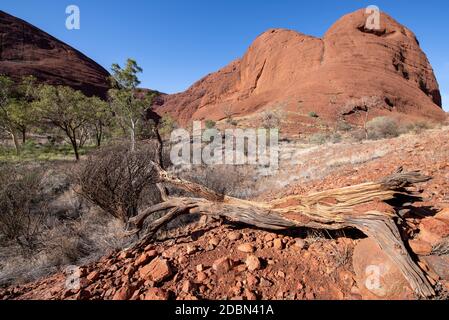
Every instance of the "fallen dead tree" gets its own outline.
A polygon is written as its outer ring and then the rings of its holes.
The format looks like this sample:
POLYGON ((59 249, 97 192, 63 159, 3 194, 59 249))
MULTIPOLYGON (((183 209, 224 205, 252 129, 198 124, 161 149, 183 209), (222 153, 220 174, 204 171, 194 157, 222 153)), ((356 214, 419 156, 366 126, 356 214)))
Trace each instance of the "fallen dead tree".
POLYGON ((221 195, 199 184, 184 180, 171 175, 155 164, 159 174, 159 184, 170 184, 198 196, 200 198, 170 197, 164 195, 164 201, 145 210, 129 221, 134 227, 133 233, 141 232, 147 218, 157 213, 166 212, 161 218, 155 220, 150 223, 138 245, 145 245, 151 241, 158 230, 174 219, 182 215, 194 213, 224 217, 227 221, 243 223, 255 227, 270 230, 283 230, 301 227, 332 230, 347 228, 356 228, 375 240, 383 250, 397 265, 417 295, 421 297, 429 297, 435 294, 434 290, 421 269, 414 263, 403 242, 398 228, 394 219, 398 218, 393 207, 387 203, 401 197, 406 197, 410 199, 419 199, 419 194, 414 187, 417 183, 427 182, 432 178, 422 175, 418 172, 403 172, 402 167, 391 175, 377 182, 373 182, 301 196, 291 196, 268 202, 254 202, 221 195))

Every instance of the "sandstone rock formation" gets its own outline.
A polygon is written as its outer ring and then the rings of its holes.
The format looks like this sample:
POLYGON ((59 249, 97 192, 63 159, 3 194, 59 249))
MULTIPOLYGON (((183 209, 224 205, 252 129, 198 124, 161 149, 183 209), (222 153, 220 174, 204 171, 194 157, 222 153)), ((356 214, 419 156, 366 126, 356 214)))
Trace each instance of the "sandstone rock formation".
POLYGON ((162 105, 157 107, 158 112, 170 114, 182 124, 188 124, 192 119, 197 120, 209 119, 222 120, 230 113, 235 117, 250 117, 265 109, 275 110, 282 113, 284 120, 283 129, 302 131, 298 123, 310 122, 309 112, 315 112, 323 120, 331 123, 341 118, 355 122, 351 117, 352 111, 366 107, 357 103, 365 97, 376 97, 378 104, 371 106, 370 117, 385 115, 396 116, 407 119, 424 118, 436 120, 442 120, 444 116, 441 106, 441 98, 437 82, 430 63, 420 48, 418 40, 413 33, 386 14, 381 13, 381 30, 372 31, 365 28, 367 17, 363 9, 345 16, 335 23, 326 33, 323 38, 316 38, 290 30, 280 29, 269 30, 258 37, 250 47, 244 56, 215 73, 210 74, 182 93, 164 96, 162 105))
POLYGON ((83 92, 88 95, 97 95, 104 98, 109 87, 108 79, 109 73, 101 66, 83 54, 39 29, 22 20, 0 11, 0 74, 5 74, 15 79, 19 79, 23 76, 32 75, 44 82, 55 85, 66 85, 83 92))

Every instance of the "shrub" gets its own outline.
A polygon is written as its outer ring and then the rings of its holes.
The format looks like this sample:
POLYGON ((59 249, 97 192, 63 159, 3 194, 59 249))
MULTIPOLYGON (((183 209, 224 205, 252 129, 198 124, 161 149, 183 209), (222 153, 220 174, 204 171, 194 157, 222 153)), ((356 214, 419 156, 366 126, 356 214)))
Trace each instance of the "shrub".
POLYGON ((309 138, 309 143, 314 144, 316 144, 321 145, 326 143, 328 139, 328 135, 324 133, 314 133, 316 134, 312 134, 309 138))
POLYGON ((430 123, 425 121, 417 121, 419 122, 410 123, 401 128, 402 133, 406 133, 411 132, 417 134, 419 134, 426 130, 428 130, 433 128, 433 124, 430 123))
POLYGON ((400 132, 399 131, 398 125, 396 121, 390 118, 386 117, 377 117, 368 122, 366 126, 368 135, 368 138, 373 140, 387 138, 391 138, 399 136, 400 132))
POLYGON ((308 113, 308 116, 312 118, 319 118, 319 116, 316 112, 312 111, 308 113))
POLYGON ((341 135, 338 133, 331 133, 333 134, 325 133, 315 133, 309 137, 309 143, 314 144, 320 145, 324 144, 328 142, 333 143, 333 144, 340 143, 342 139, 341 135))
POLYGON ((151 160, 156 157, 154 148, 143 145, 136 146, 136 150, 132 152, 125 146, 119 145, 104 149, 89 157, 85 164, 79 170, 76 177, 80 188, 79 193, 91 202, 99 207, 105 212, 121 220, 122 222, 127 223, 130 218, 138 214, 138 210, 142 203, 142 193, 147 187, 152 190, 157 189, 155 185, 158 181, 158 173, 151 160))
POLYGON ((174 119, 170 116, 168 115, 164 115, 162 118, 159 131, 162 136, 166 136, 172 134, 170 133, 178 127, 178 125, 174 119))
POLYGON ((235 127, 238 125, 238 121, 233 119, 228 123, 235 127))
POLYGON ((206 128, 208 129, 212 129, 216 126, 216 122, 212 120, 206 120, 205 123, 206 128))
POLYGON ((22 249, 33 250, 39 245, 39 234, 41 230, 42 222, 45 216, 45 211, 40 197, 42 190, 41 186, 42 178, 42 173, 38 170, 32 170, 24 168, 18 168, 8 165, 0 168, 0 234, 4 240, 16 242, 22 249))
POLYGON ((352 130, 353 129, 352 125, 345 121, 338 121, 336 126, 336 130, 339 131, 344 132, 348 132, 352 130))
POLYGON ((279 128, 281 124, 282 120, 282 116, 277 111, 273 111, 269 110, 262 113, 261 118, 261 122, 262 126, 266 129, 270 129, 279 128))

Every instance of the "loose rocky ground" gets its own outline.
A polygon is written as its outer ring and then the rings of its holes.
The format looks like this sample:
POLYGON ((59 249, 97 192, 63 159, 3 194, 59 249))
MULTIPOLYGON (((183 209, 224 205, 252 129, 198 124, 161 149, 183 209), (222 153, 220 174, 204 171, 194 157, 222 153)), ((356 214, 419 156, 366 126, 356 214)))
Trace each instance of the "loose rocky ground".
MULTIPOLYGON (((362 299, 416 299, 408 285, 396 267, 377 245, 360 233, 350 230, 335 232, 300 230, 294 232, 276 233, 222 224, 219 220, 203 224, 193 224, 145 248, 112 253, 96 263, 81 267, 81 289, 69 290, 66 286, 67 277, 63 272, 34 283, 0 290, 0 298, 5 299, 178 299, 362 299)), ((409 246, 414 258, 425 271, 438 292, 437 299, 447 299, 449 287, 449 154, 448 127, 424 132, 419 135, 406 135, 399 138, 358 144, 345 143, 319 147, 302 151, 301 162, 291 166, 297 174, 308 168, 310 174, 293 179, 284 185, 273 186, 271 191, 259 196, 265 200, 292 194, 300 194, 376 180, 402 166, 408 170, 419 170, 435 179, 422 185, 423 201, 402 209, 397 213, 403 218, 398 220, 405 241, 409 246)), ((287 173, 280 172, 278 178, 287 173)))

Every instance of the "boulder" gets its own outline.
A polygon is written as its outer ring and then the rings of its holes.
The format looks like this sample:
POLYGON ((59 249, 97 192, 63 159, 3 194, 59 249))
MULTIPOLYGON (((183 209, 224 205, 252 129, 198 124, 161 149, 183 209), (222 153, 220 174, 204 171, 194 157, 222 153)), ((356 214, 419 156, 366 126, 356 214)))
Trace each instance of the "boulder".
POLYGON ((449 236, 449 223, 444 220, 438 219, 434 217, 429 217, 422 220, 419 228, 420 232, 419 235, 419 239, 428 243, 433 246, 436 245, 449 236))
POLYGON ((249 255, 246 259, 245 263, 247 267, 248 270, 252 272, 253 271, 259 270, 261 267, 261 263, 258 257, 257 257, 253 255, 249 255))
POLYGON ((158 258, 153 260, 147 265, 143 267, 139 270, 140 277, 143 279, 152 281, 156 283, 159 283, 165 280, 172 275, 173 272, 169 263, 166 259, 158 258))
POLYGON ((363 239, 355 247, 353 255, 353 265, 356 275, 356 279, 360 293, 363 299, 372 300, 395 300, 414 299, 413 291, 407 281, 393 261, 385 254, 377 243, 370 239, 363 239))

